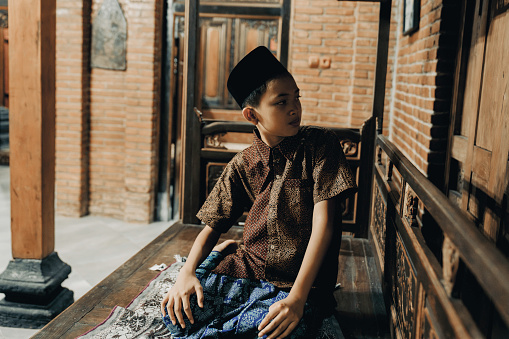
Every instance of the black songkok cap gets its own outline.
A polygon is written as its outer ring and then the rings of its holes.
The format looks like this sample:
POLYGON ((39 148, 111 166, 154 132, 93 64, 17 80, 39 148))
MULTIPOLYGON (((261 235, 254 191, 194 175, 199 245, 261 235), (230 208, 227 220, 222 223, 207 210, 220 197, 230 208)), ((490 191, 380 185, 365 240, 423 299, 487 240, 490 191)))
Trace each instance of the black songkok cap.
POLYGON ((281 74, 288 74, 287 70, 265 46, 259 46, 246 55, 234 68, 230 74, 227 83, 227 88, 240 107, 246 98, 256 89, 267 81, 275 78, 281 74))

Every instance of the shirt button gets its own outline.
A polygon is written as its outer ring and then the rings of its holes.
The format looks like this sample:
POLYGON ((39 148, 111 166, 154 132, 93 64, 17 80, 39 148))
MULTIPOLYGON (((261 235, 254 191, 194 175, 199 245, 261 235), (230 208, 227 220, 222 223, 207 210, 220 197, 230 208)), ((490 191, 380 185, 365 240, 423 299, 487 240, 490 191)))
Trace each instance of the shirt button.
POLYGON ((276 247, 274 245, 270 245, 270 248, 273 249, 276 247))

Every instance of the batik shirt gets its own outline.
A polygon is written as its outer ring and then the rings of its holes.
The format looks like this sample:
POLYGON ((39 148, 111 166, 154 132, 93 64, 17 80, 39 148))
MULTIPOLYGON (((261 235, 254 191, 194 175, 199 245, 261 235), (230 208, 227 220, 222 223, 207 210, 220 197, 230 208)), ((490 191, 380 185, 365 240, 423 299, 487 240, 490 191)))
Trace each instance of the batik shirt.
MULTIPOLYGON (((285 138, 272 149, 262 141, 255 129, 253 144, 235 156, 227 166, 197 215, 200 220, 215 230, 222 233, 227 232, 246 209, 250 208, 243 231, 243 243, 237 251, 224 259, 213 272, 229 275, 234 277, 266 280, 281 288, 290 288, 297 277, 310 238, 312 227, 313 208, 316 203, 341 195, 346 196, 356 189, 355 180, 347 162, 337 137, 332 131, 319 127, 303 126, 295 136, 285 138)), ((335 231, 334 238, 313 286, 329 290, 336 283, 340 234, 340 226, 335 231)))

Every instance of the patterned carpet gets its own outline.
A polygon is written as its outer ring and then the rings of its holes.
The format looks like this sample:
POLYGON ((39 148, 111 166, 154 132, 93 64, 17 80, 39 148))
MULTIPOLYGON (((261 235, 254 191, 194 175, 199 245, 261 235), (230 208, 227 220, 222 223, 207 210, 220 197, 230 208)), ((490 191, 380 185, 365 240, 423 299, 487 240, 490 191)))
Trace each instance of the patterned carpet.
POLYGON ((90 331, 79 337, 81 339, 96 339, 119 338, 127 339, 136 338, 152 338, 156 339, 163 338, 170 339, 171 335, 162 321, 160 307, 160 302, 164 295, 175 282, 178 274, 181 268, 185 263, 181 260, 177 259, 175 263, 160 273, 126 308, 116 306, 112 311, 107 319, 90 331))

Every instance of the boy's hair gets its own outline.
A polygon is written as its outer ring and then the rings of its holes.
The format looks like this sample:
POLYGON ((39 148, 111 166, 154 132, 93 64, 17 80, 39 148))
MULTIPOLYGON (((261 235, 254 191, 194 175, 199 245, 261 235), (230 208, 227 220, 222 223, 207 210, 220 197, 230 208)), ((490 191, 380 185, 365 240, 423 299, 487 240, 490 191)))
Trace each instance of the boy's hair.
POLYGON ((255 108, 259 106, 262 95, 266 92, 268 83, 273 80, 283 78, 292 75, 288 72, 284 73, 282 73, 278 74, 274 77, 267 80, 261 85, 250 93, 243 102, 241 106, 242 110, 243 109, 248 106, 255 107, 255 108))

